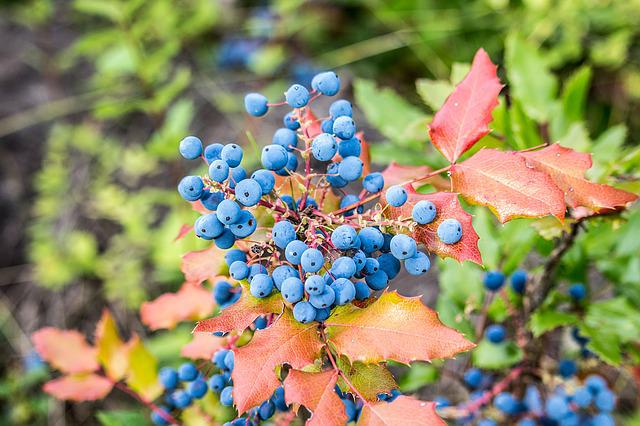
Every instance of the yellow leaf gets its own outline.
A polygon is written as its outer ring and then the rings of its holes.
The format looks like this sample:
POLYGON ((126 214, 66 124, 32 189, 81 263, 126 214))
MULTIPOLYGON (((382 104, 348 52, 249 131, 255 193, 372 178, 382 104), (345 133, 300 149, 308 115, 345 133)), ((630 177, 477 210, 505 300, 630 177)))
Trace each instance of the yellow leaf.
POLYGON ((113 317, 109 311, 105 309, 102 314, 102 316, 96 327, 95 338, 98 360, 103 367, 108 377, 115 381, 122 379, 127 371, 128 363, 128 356, 129 348, 122 340, 119 335, 113 317))
POLYGON ((162 392, 162 388, 157 377, 157 361, 153 355, 144 347, 138 336, 133 336, 129 343, 129 360, 126 378, 127 385, 147 400, 152 400, 159 396, 162 392))

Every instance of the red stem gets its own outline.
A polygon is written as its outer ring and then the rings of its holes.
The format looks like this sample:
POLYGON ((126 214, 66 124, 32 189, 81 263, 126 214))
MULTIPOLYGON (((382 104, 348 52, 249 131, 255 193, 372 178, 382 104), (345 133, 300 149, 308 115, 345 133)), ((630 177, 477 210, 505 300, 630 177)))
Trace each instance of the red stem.
POLYGON ((491 389, 487 391, 479 398, 462 408, 466 413, 466 415, 472 414, 484 405, 490 402, 494 396, 505 390, 511 382, 518 378, 523 371, 523 366, 515 368, 506 376, 500 381, 495 384, 491 389))
POLYGON ((401 186, 412 184, 419 181, 423 180, 428 179, 446 171, 448 171, 451 169, 452 165, 448 165, 448 166, 442 168, 438 170, 430 172, 425 175, 415 178, 400 185, 403 185, 401 186))
POLYGON ((112 381, 113 385, 118 389, 132 397, 140 402, 146 406, 151 410, 159 414, 162 418, 168 422, 173 425, 181 425, 181 423, 177 420, 170 414, 166 411, 161 409, 156 405, 152 402, 148 401, 136 392, 124 384, 119 382, 112 381))

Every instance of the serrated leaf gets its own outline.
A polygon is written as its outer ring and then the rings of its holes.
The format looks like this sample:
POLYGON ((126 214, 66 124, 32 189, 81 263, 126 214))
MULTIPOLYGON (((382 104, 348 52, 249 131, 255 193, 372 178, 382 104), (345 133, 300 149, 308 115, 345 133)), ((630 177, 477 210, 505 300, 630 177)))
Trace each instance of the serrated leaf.
POLYGON ((197 359, 204 359, 209 360, 217 351, 225 346, 225 339, 214 335, 210 333, 193 333, 193 337, 192 341, 188 343, 181 348, 180 355, 183 357, 196 360, 197 359))
POLYGON ((177 293, 166 293, 151 301, 143 303, 140 309, 141 321, 146 325, 153 330, 164 329, 171 329, 178 323, 182 321, 200 319, 212 313, 215 305, 210 291, 199 286, 186 282, 177 293))
POLYGON ((475 55, 471 69, 463 81, 459 84, 448 98, 442 108, 436 113, 432 122, 429 126, 429 135, 434 145, 452 164, 481 138, 490 132, 488 125, 492 118, 490 113, 498 104, 498 95, 502 88, 497 75, 497 66, 493 64, 485 51, 481 48, 475 55))
POLYGON ((78 373, 95 371, 99 368, 96 349, 89 345, 82 334, 74 330, 62 330, 52 327, 45 327, 35 332, 32 336, 32 341, 36 350, 43 359, 59 370, 66 373, 78 373))
POLYGON ((490 342, 487 340, 482 340, 472 353, 473 365, 476 367, 486 369, 502 369, 513 365, 519 362, 523 357, 523 351, 512 341, 507 341, 497 344, 490 342))
POLYGON ((449 358, 460 352, 471 349, 474 345, 455 330, 444 326, 440 321, 436 312, 422 304, 419 297, 410 298, 401 296, 396 292, 385 292, 379 298, 364 309, 352 305, 339 307, 335 311, 325 322, 327 335, 339 354, 346 355, 350 360, 368 363, 374 363, 389 359, 406 363, 417 360, 429 361, 438 358, 449 358))
POLYGON ((117 381, 124 377, 128 364, 128 355, 129 347, 123 342, 118 333, 116 324, 110 312, 105 309, 102 314, 102 316, 96 327, 95 338, 98 359, 106 373, 107 376, 113 380, 117 381))
POLYGON ((472 225, 472 216, 462 209, 457 194, 449 192, 438 192, 427 194, 419 194, 410 186, 405 186, 408 194, 407 202, 399 208, 388 207, 386 213, 389 217, 397 219, 411 217, 413 207, 419 200, 427 200, 436 204, 437 216, 432 223, 425 225, 416 225, 415 231, 412 235, 417 242, 424 244, 428 251, 437 254, 442 257, 452 257, 460 262, 468 260, 482 265, 482 258, 478 246, 479 238, 472 225), (447 218, 453 218, 458 220, 462 227, 462 238, 457 244, 444 244, 437 235, 438 226, 447 218))
POLYGON ((592 166, 591 155, 577 152, 569 148, 562 147, 558 144, 554 144, 539 150, 519 154, 526 159, 527 165, 545 173, 549 175, 563 192, 566 203, 573 208, 580 206, 586 207, 596 211, 616 209, 636 200, 638 197, 634 194, 605 185, 591 182, 584 178, 585 173, 592 166))
POLYGON ((184 273, 186 281, 191 284, 200 284, 207 280, 214 282, 219 275, 220 268, 224 263, 223 251, 214 245, 206 249, 187 253, 182 258, 181 271, 184 273))
POLYGON ((138 336, 133 336, 129 343, 129 359, 126 377, 126 382, 129 387, 148 400, 152 400, 162 394, 163 389, 158 380, 157 375, 157 361, 153 355, 147 350, 138 336))
POLYGON ((43 391, 61 400, 84 401, 92 401, 102 399, 111 391, 113 384, 109 379, 92 373, 77 373, 79 374, 66 375, 57 379, 45 383, 43 387, 43 391))
POLYGON ((322 345, 318 332, 317 323, 303 324, 296 322, 289 310, 285 310, 283 314, 268 328, 256 332, 250 343, 235 350, 235 365, 232 374, 234 385, 233 395, 237 410, 241 413, 269 398, 280 383, 274 369, 285 363, 296 369, 301 369, 307 365, 312 364, 320 352, 322 345))
POLYGON ((337 371, 333 370, 318 373, 312 372, 306 372, 293 369, 289 372, 284 382, 285 396, 287 404, 297 403, 303 405, 311 411, 312 415, 306 424, 310 426, 318 425, 319 426, 332 425, 341 426, 346 423, 347 419, 343 404, 336 392, 334 388, 338 377, 337 371))
POLYGON ((554 329, 558 327, 567 325, 574 324, 578 321, 577 315, 570 313, 558 311, 554 309, 540 309, 531 315, 528 326, 536 338, 538 337, 546 332, 554 329))
POLYGON ((274 293, 265 298, 256 298, 252 296, 247 286, 244 286, 240 299, 229 307, 224 308, 218 316, 198 322, 193 332, 221 332, 225 333, 235 331, 242 331, 251 325, 257 317, 269 314, 279 314, 283 312, 284 307, 284 303, 280 294, 274 293))
POLYGON ((446 423, 436 414, 435 407, 435 403, 422 401, 406 396, 400 396, 390 403, 384 402, 366 405, 363 408, 357 423, 358 426, 396 426, 400 425, 407 426, 446 426, 446 423))
POLYGON ((549 175, 536 170, 525 162, 524 158, 515 152, 505 152, 492 149, 483 149, 462 163, 454 165, 451 169, 452 187, 470 202, 487 206, 493 211, 502 223, 518 217, 540 217, 552 215, 562 220, 565 214, 564 194, 555 184, 549 175))
MULTIPOLYGON (((380 393, 389 393, 391 389, 397 389, 394 377, 388 369, 382 364, 366 364, 358 361, 350 363, 347 357, 342 356, 337 359, 338 368, 347 376, 349 381, 358 391, 363 397, 369 401, 377 401, 377 395, 380 393)), ((340 378, 339 383, 341 389, 346 392, 349 388, 345 381, 340 378)))
POLYGON ((454 90, 454 85, 448 81, 440 80, 420 79, 416 81, 416 86, 417 92, 427 106, 428 106, 434 111, 439 110, 445 102, 447 98, 454 90))
MULTIPOLYGON (((429 167, 424 165, 414 166, 401 165, 393 161, 381 172, 384 178, 384 187, 387 188, 394 185, 402 184, 415 178, 426 175, 434 170, 429 167)), ((436 188, 443 191, 451 186, 448 180, 438 175, 433 177, 420 182, 420 183, 413 183, 414 188, 418 185, 426 183, 432 184, 436 188)))

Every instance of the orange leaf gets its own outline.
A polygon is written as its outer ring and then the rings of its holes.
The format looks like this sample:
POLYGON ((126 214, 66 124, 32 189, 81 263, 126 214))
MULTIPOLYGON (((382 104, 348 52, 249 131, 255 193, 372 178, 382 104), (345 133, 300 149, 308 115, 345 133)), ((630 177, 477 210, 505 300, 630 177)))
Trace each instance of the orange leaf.
POLYGON ((442 257, 451 257, 461 262, 468 260, 482 265, 482 258, 478 246, 479 237, 472 225, 472 216, 463 210, 456 193, 440 192, 425 194, 417 193, 411 186, 405 186, 408 194, 407 202, 402 206, 398 208, 391 207, 387 209, 387 216, 397 219, 411 217, 413 207, 419 200, 427 200, 433 202, 436 207, 437 215, 432 223, 425 225, 417 225, 412 235, 417 242, 423 243, 429 252, 435 253, 442 257), (448 218, 454 218, 460 222, 463 232, 461 240, 455 244, 445 244, 438 238, 437 229, 441 222, 448 218))
POLYGON ((435 413, 435 403, 422 401, 406 396, 400 396, 390 403, 384 402, 364 406, 357 424, 359 426, 395 426, 399 425, 408 426, 446 426, 446 423, 435 413))
POLYGON ((490 149, 483 149, 462 163, 451 166, 451 178, 454 191, 459 192, 464 198, 473 203, 487 206, 494 211, 502 223, 518 217, 540 217, 548 215, 553 215, 562 220, 565 214, 564 195, 548 174, 536 170, 532 167, 527 165, 523 157, 514 152, 506 152, 490 149))
POLYGON ((206 209, 200 200, 196 200, 198 201, 192 202, 190 203, 192 207, 192 211, 193 210, 201 214, 207 214, 212 212, 207 209, 206 209))
POLYGON ((73 375, 67 375, 57 379, 45 383, 43 387, 43 391, 61 400, 86 401, 92 401, 102 399, 111 391, 113 384, 109 379, 95 374, 75 374, 73 375))
POLYGON ((214 245, 209 248, 197 251, 190 252, 182 256, 181 271, 184 273, 186 281, 192 284, 200 284, 207 280, 214 281, 219 275, 220 268, 224 262, 223 252, 214 245))
POLYGON ((247 286, 244 286, 240 299, 235 303, 223 309, 218 316, 203 321, 199 321, 193 332, 223 332, 242 331, 251 325, 257 317, 273 313, 279 314, 283 311, 284 303, 282 298, 279 293, 274 293, 266 298, 260 299, 252 296, 247 286))
POLYGON ((210 291, 198 286, 187 283, 185 283, 177 293, 168 293, 164 294, 152 301, 143 303, 140 309, 140 314, 142 322, 149 327, 154 330, 165 328, 169 329, 174 327, 180 321, 199 319, 211 314, 215 305, 212 297, 210 291))
MULTIPOLYGON (((381 172, 384 178, 385 188, 395 185, 402 184, 415 178, 426 175, 433 170, 427 166, 412 166, 400 165, 393 161, 381 172)), ((414 188, 425 183, 432 184, 437 190, 447 190, 450 186, 450 182, 446 179, 438 175, 437 175, 412 185, 414 188)))
POLYGON ((303 127, 304 135, 309 139, 313 139, 322 132, 321 125, 321 120, 318 119, 310 107, 300 110, 300 121, 307 124, 303 127))
POLYGON ((284 383, 285 397, 287 404, 295 403, 303 405, 314 413, 307 423, 308 426, 317 425, 322 426, 326 426, 334 425, 341 426, 345 424, 347 420, 346 414, 342 402, 336 393, 334 388, 338 377, 337 371, 331 370, 319 373, 301 371, 293 369, 289 371, 284 383))
POLYGON ((118 333, 116 324, 110 312, 104 308, 101 318, 96 327, 95 338, 98 359, 103 367, 108 377, 117 381, 124 377, 128 366, 128 356, 129 346, 123 342, 118 333))
POLYGON ((181 225, 180 229, 174 241, 175 242, 180 240, 190 233, 190 232, 194 230, 192 225, 182 224, 184 225, 181 225))
POLYGON ((215 336, 210 333, 194 333, 192 341, 182 347, 181 352, 182 357, 193 359, 211 359, 215 352, 224 347, 225 340, 223 338, 215 336))
POLYGON ((379 299, 363 309, 352 305, 340 306, 325 322, 327 334, 339 353, 345 355, 352 360, 374 363, 384 360, 390 359, 406 363, 418 360, 429 361, 436 358, 449 358, 460 352, 468 350, 475 346, 454 329, 447 327, 441 323, 436 312, 422 304, 419 297, 406 298, 395 292, 384 292, 379 299))
POLYGON ((596 210, 614 210, 636 200, 638 197, 634 194, 605 185, 591 182, 584 178, 585 173, 592 165, 591 154, 577 152, 569 148, 563 147, 558 144, 554 144, 536 151, 519 154, 525 158, 527 164, 542 172, 547 173, 564 193, 566 204, 573 208, 580 206, 586 207, 596 210))
POLYGON ((498 104, 498 96, 502 88, 496 72, 497 68, 484 50, 480 49, 476 53, 470 70, 468 74, 447 99, 442 107, 435 115, 429 129, 431 141, 452 164, 466 151, 481 138, 490 132, 488 125, 492 119, 491 112, 498 104))
POLYGON ((36 350, 44 360, 48 362, 54 367, 66 373, 76 373, 96 371, 99 367, 96 349, 89 345, 82 334, 74 330, 62 330, 52 327, 45 327, 35 332, 32 336, 32 340, 36 350))
POLYGON ((289 310, 285 310, 276 322, 268 328, 255 333, 250 343, 235 350, 235 364, 232 376, 234 384, 233 395, 239 414, 269 398, 280 384, 275 372, 276 367, 286 363, 299 370, 313 362, 319 354, 322 346, 318 332, 317 323, 303 324, 296 321, 289 310))

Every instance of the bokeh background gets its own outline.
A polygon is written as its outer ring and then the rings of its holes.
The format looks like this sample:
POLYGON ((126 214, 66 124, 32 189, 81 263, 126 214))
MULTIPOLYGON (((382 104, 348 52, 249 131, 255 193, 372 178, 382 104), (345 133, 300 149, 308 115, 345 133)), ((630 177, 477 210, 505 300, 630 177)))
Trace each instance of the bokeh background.
MULTIPOLYGON (((374 163, 380 167, 394 160, 402 164, 438 164, 439 159, 425 150, 427 135, 424 125, 465 71, 476 50, 482 46, 499 65, 503 81, 519 82, 521 104, 512 113, 514 139, 524 147, 537 144, 537 124, 553 115, 558 102, 578 102, 571 120, 547 128, 550 136, 573 147, 591 149, 597 157, 596 179, 614 173, 621 178, 637 175, 640 156, 640 1, 636 0, 333 0, 236 1, 232 0, 2 0, 0 10, 0 424, 94 424, 96 412, 125 404, 115 395, 104 403, 69 406, 52 400, 37 392, 46 372, 31 347, 28 335, 45 324, 78 329, 90 335, 103 307, 108 306, 127 329, 148 337, 153 351, 162 360, 177 356, 177 348, 189 339, 189 325, 150 337, 136 315, 141 303, 181 285, 180 254, 205 245, 191 237, 174 242, 180 225, 193 221, 193 213, 175 192, 176 182, 194 166, 179 159, 176 143, 187 134, 196 134, 207 142, 268 143, 279 121, 274 113, 261 122, 246 117, 242 104, 243 93, 258 89, 274 100, 293 82, 308 84, 315 71, 337 69, 344 84, 341 96, 356 100, 374 163), (580 99, 560 98, 559 81, 569 80, 577 87, 580 99), (505 61, 514 74, 505 75, 505 61)), ((639 300, 640 262, 631 246, 603 270, 636 287, 632 296, 639 300)), ((637 219, 626 233, 640 232, 637 219)), ((107 425, 110 419, 105 413, 99 420, 107 425)))

